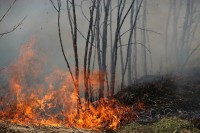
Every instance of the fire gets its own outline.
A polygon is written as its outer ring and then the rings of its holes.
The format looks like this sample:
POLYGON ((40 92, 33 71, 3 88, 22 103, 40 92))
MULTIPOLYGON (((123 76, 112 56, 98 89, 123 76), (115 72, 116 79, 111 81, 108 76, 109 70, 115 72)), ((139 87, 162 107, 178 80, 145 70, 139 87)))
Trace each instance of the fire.
MULTIPOLYGON (((135 115, 130 107, 124 106, 114 99, 101 99, 97 101, 88 103, 84 98, 81 98, 81 108, 79 114, 76 110, 76 103, 77 95, 75 95, 73 83, 71 78, 69 74, 57 68, 50 74, 48 74, 45 78, 41 78, 42 72, 42 65, 47 61, 38 57, 34 48, 35 40, 33 37, 28 44, 22 46, 20 53, 19 59, 15 63, 11 64, 5 72, 4 72, 9 79, 9 90, 0 100, 0 121, 7 121, 12 123, 16 123, 24 125, 42 125, 51 126, 72 127, 88 129, 99 130, 106 129, 110 130, 114 130, 118 128, 122 124, 135 118, 135 115)), ((94 76, 91 77, 91 83, 93 86, 93 88, 98 88, 98 79, 97 72, 95 72, 94 76)), ((83 75, 80 75, 80 88, 84 88, 84 81, 83 75)), ((98 90, 93 89, 94 92, 98 90)))

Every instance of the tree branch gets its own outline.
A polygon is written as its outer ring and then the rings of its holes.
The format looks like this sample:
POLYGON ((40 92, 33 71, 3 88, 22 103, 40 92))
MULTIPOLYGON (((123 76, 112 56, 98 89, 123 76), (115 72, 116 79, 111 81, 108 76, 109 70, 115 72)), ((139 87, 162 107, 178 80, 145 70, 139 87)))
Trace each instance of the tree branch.
POLYGON ((1 16, 0 22, 4 19, 7 14, 13 6, 15 4, 16 0, 14 0, 10 7, 8 9, 2 17, 1 16))
POLYGON ((26 18, 28 16, 26 16, 17 24, 19 25, 16 25, 13 27, 14 28, 6 32, 0 33, 0 35, 1 37, 6 34, 8 34, 16 30, 23 22, 26 18))
POLYGON ((55 5, 52 0, 50 0, 55 10, 57 11, 58 15, 58 25, 59 39, 61 47, 62 53, 63 55, 68 68, 74 84, 76 87, 76 83, 73 76, 70 66, 64 51, 62 40, 60 26, 60 15, 61 3, 59 3, 60 0, 57 1, 58 3, 58 8, 55 7, 55 5))

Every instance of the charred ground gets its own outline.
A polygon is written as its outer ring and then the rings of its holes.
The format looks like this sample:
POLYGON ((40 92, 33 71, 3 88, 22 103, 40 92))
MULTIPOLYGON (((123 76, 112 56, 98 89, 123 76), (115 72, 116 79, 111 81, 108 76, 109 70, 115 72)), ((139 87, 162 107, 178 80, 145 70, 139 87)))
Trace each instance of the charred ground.
POLYGON ((192 74, 185 76, 168 76, 170 75, 164 76, 151 76, 151 75, 143 77, 139 79, 137 84, 128 87, 122 90, 115 95, 115 98, 127 105, 131 105, 137 112, 138 117, 137 122, 143 124, 152 123, 162 118, 167 117, 175 116, 191 121, 196 127, 200 128, 200 78, 199 73, 194 73, 196 74, 192 74))
MULTIPOLYGON (((200 128, 200 77, 198 72, 185 76, 155 76, 151 75, 145 76, 139 79, 137 83, 127 87, 118 92, 115 96, 116 99, 125 105, 131 106, 135 112, 137 116, 136 122, 140 124, 145 125, 152 124, 164 118, 173 117, 181 118, 181 119, 189 121, 196 128, 200 128)), ((21 126, 4 122, 0 124, 1 132, 92 132, 92 130, 86 131, 71 128, 71 129, 48 127, 41 126, 41 127, 36 126, 34 127, 25 126, 21 126)))

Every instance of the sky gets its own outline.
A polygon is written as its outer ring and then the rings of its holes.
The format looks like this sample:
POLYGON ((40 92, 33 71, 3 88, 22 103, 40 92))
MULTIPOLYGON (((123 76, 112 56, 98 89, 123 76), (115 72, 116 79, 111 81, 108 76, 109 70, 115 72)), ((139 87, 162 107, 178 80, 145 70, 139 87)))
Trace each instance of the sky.
MULTIPOLYGON (((33 36, 36 40, 36 44, 38 45, 38 49, 48 57, 50 62, 51 62, 52 66, 57 66, 67 70, 61 51, 59 42, 57 26, 57 14, 49 0, 18 0, 5 18, 0 24, 0 31, 6 31, 10 29, 26 16, 27 17, 21 26, 13 32, 0 38, 0 68, 4 68, 17 59, 19 52, 20 46, 26 44, 33 36)), ((166 30, 166 23, 169 7, 169 0, 151 0, 151 2, 148 1, 147 9, 148 13, 147 22, 147 29, 155 31, 160 34, 149 32, 149 36, 151 45, 151 51, 153 59, 153 68, 154 73, 158 73, 162 62, 164 65, 164 49, 166 30)), ((74 63, 70 31, 69 24, 67 20, 67 14, 65 4, 62 8, 61 25, 62 35, 64 39, 64 46, 67 57, 72 65, 73 67, 74 63)), ((78 27, 86 36, 88 24, 85 20, 79 9, 77 9, 77 17, 78 27)), ((84 49, 85 43, 83 38, 78 33, 78 46, 80 58, 80 65, 84 64, 82 60, 84 49)), ((0 16, 2 16, 9 7, 14 0, 0 0, 0 16)), ((87 2, 83 7, 84 11, 87 15, 88 7, 87 2)), ((122 30, 123 31, 128 30, 126 24, 129 21, 126 21, 122 30)), ((128 38, 124 37, 122 42, 126 42, 128 38)), ((195 36, 198 38, 200 34, 198 31, 195 36)), ((80 4, 80 0, 76 0, 76 4, 80 4)), ((141 67, 139 67, 138 71, 142 71, 141 67)), ((185 16, 180 15, 182 20, 185 16)), ((197 53, 195 56, 198 56, 198 51, 197 53)), ((138 63, 139 66, 143 64, 138 63)), ((183 12, 180 14, 184 14, 184 10, 183 12)), ((111 1, 115 4, 113 0, 111 1)))

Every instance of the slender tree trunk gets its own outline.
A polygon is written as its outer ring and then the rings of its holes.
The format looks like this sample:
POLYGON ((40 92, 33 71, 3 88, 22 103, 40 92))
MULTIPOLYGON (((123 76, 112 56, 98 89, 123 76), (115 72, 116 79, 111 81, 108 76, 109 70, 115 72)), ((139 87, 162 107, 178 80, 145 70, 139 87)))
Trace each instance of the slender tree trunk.
POLYGON ((119 34, 123 24, 133 5, 135 1, 136 0, 133 0, 127 11, 123 17, 122 19, 123 9, 125 5, 124 3, 122 6, 121 8, 121 6, 122 0, 119 3, 117 14, 117 25, 115 33, 115 36, 113 48, 113 56, 112 54, 113 61, 111 65, 112 69, 111 72, 110 91, 111 89, 110 94, 110 96, 113 97, 114 93, 115 84, 116 70, 117 61, 118 42, 120 36, 119 34))
POLYGON ((101 81, 102 81, 101 77, 102 78, 101 74, 102 72, 102 64, 101 57, 100 42, 100 0, 97 1, 96 14, 97 20, 96 29, 96 33, 97 47, 98 64, 99 70, 99 98, 103 97, 104 94, 103 93, 101 87, 102 89, 101 85, 102 87, 101 81))
MULTIPOLYGON (((134 50, 133 64, 134 75, 134 79, 133 79, 136 83, 137 79, 137 29, 138 28, 134 28, 134 47, 133 52, 134 50)), ((138 2, 139 4, 138 0, 136 0, 135 9, 137 12, 138 8, 138 2)), ((136 20, 135 25, 137 27, 137 22, 136 20)), ((136 17, 136 13, 135 11, 135 15, 136 17)))
POLYGON ((101 76, 100 87, 100 92, 99 97, 102 98, 104 97, 104 84, 107 72, 106 67, 106 63, 107 47, 107 31, 108 21, 109 11, 111 0, 107 0, 106 6, 105 4, 105 0, 104 1, 104 13, 105 11, 103 26, 103 30, 102 45, 102 70, 101 74, 102 78, 101 76))
POLYGON ((112 53, 112 57, 111 70, 111 76, 110 85, 110 89, 109 96, 112 97, 113 97, 115 85, 115 71, 116 67, 117 55, 117 47, 119 34, 118 34, 120 31, 120 19, 121 21, 120 14, 120 9, 122 1, 123 0, 120 0, 119 4, 118 4, 117 19, 117 23, 115 33, 115 35, 113 47, 112 49, 113 49, 112 53))
MULTIPOLYGON (((133 39, 133 30, 135 29, 131 30, 130 35, 130 44, 127 45, 130 45, 128 50, 127 53, 128 51, 127 57, 128 55, 128 72, 127 74, 128 78, 127 76, 128 80, 128 85, 131 85, 132 83, 132 65, 131 67, 132 63, 132 57, 131 59, 132 55, 132 51, 133 39)), ((134 25, 134 16, 133 18, 134 14, 134 5, 131 10, 130 21, 130 30, 134 25)))
POLYGON ((123 75, 124 69, 124 61, 123 57, 125 57, 123 55, 122 42, 120 37, 119 40, 120 51, 121 65, 121 75, 123 75))
POLYGON ((81 108, 81 104, 79 94, 79 62, 78 58, 77 43, 77 28, 76 15, 75 4, 74 0, 72 0, 72 4, 73 16, 73 20, 74 20, 73 24, 74 28, 73 43, 74 54, 75 60, 75 84, 76 82, 75 90, 75 94, 77 97, 77 111, 78 115, 81 108))
MULTIPOLYGON (((88 66, 89 69, 89 64, 86 63, 89 61, 89 63, 90 63, 89 59, 87 62, 88 56, 88 52, 89 42, 93 26, 93 14, 96 0, 95 2, 94 0, 92 8, 90 11, 90 18, 88 32, 87 36, 85 49, 84 62, 84 78, 85 90, 84 94, 85 92, 85 98, 88 102, 89 100, 89 91, 88 93, 89 87, 89 78, 90 74, 87 68, 87 64, 88 66)), ((90 57, 91 55, 92 43, 90 46, 90 57)), ((93 38, 93 35, 92 36, 93 38)))
POLYGON ((177 65, 177 69, 179 72, 179 66, 180 68, 179 64, 180 66, 179 61, 179 54, 178 45, 177 40, 178 42, 177 37, 177 33, 178 35, 177 30, 178 19, 177 16, 177 1, 173 1, 173 7, 174 5, 173 12, 173 32, 172 41, 174 41, 170 44, 173 44, 174 47, 173 48, 175 51, 175 56, 178 57, 176 61, 178 63, 177 65))
POLYGON ((165 33, 166 34, 165 37, 165 55, 166 69, 167 73, 168 71, 169 67, 168 69, 170 62, 168 61, 170 61, 168 56, 169 56, 168 52, 169 52, 168 48, 169 50, 169 45, 171 44, 167 44, 170 42, 168 42, 169 40, 168 39, 169 29, 170 17, 171 19, 172 5, 171 7, 172 3, 172 0, 170 0, 169 11, 168 13, 166 26, 165 33))
MULTIPOLYGON (((144 46, 142 48, 142 52, 143 66, 144 74, 147 75, 148 74, 147 65, 147 59, 146 46, 147 46, 146 42, 147 44, 146 39, 146 32, 147 31, 143 30, 141 32, 141 38, 142 36, 141 42, 144 46)), ((146 2, 148 1, 144 0, 143 15, 142 23, 142 27, 145 28, 146 18, 146 2)))
POLYGON ((68 19, 70 24, 72 37, 74 51, 75 59, 75 79, 74 77, 71 70, 70 66, 64 51, 62 40, 61 32, 60 27, 61 27, 60 24, 60 20, 61 4, 61 0, 57 0, 57 8, 56 6, 52 0, 50 0, 55 10, 57 11, 58 15, 58 28, 59 38, 63 55, 66 62, 71 76, 74 84, 74 92, 76 96, 77 112, 78 116, 79 115, 79 111, 81 108, 81 104, 79 94, 79 79, 78 81, 79 75, 79 69, 78 60, 77 43, 77 31, 76 16, 75 5, 74 0, 73 0, 71 4, 72 4, 73 14, 74 23, 73 24, 75 25, 72 25, 71 17, 68 16, 71 16, 69 6, 69 1, 67 0, 67 5, 68 17, 69 17, 68 19))
POLYGON ((127 55, 129 55, 128 51, 130 48, 130 44, 132 37, 134 28, 135 28, 136 23, 139 12, 142 4, 143 0, 141 0, 140 4, 137 11, 136 12, 135 19, 134 17, 133 27, 131 27, 131 29, 128 42, 127 53, 125 65, 125 69, 123 73, 122 78, 121 87, 125 86, 124 85, 124 78, 128 63, 128 60, 129 56, 127 55))
MULTIPOLYGON (((112 27, 112 3, 110 3, 110 67, 113 61, 112 55, 113 51, 112 47, 113 49, 113 40, 112 27)), ((107 95, 109 98, 109 90, 110 92, 109 88, 111 87, 108 87, 107 90, 107 95)), ((112 70, 111 66, 110 68, 110 72, 112 70)), ((109 86, 109 85, 108 84, 108 86, 109 86)))

